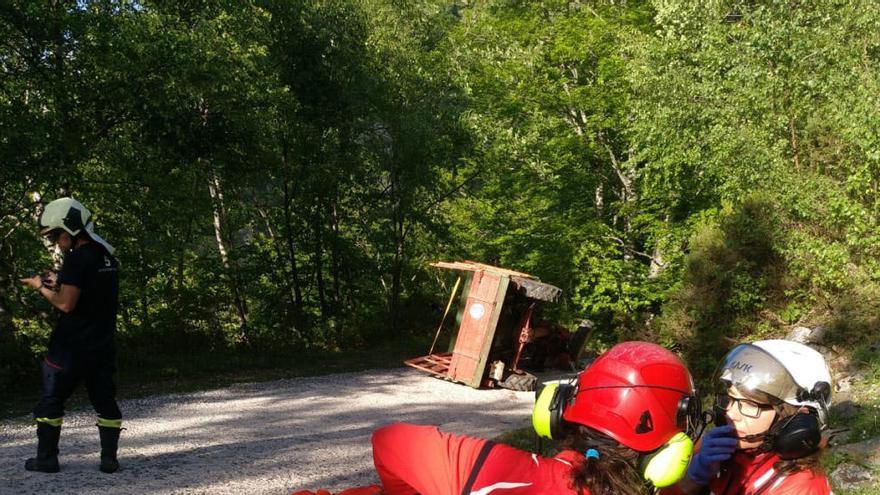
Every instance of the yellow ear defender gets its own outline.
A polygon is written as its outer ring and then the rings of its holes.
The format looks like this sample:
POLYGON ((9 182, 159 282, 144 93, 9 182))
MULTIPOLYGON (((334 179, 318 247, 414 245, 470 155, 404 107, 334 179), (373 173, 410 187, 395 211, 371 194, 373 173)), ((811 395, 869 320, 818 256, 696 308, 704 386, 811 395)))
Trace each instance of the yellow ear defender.
POLYGON ((672 485, 683 477, 693 452, 694 445, 692 440, 684 432, 679 432, 668 441, 664 446, 643 458, 641 464, 643 476, 646 480, 651 481, 655 487, 660 488, 672 485))
POLYGON ((558 438, 563 421, 562 416, 565 402, 569 400, 575 387, 567 381, 556 380, 545 382, 536 392, 536 402, 532 412, 532 425, 539 437, 551 439, 558 438))
MULTIPOLYGON (((683 432, 679 432, 660 448, 644 456, 640 464, 640 469, 644 478, 658 488, 670 486, 678 481, 684 474, 693 452, 694 444, 690 437, 683 432)), ((532 414, 532 425, 539 437, 554 439, 558 439, 561 434, 562 418, 564 406, 570 400, 575 388, 569 381, 550 381, 544 383, 536 392, 537 399, 532 414)))

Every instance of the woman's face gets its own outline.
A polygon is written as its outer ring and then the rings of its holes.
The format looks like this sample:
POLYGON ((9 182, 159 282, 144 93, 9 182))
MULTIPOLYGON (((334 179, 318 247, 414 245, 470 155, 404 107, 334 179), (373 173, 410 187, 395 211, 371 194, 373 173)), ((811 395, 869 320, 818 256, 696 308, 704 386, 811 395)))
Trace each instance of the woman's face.
POLYGON ((741 438, 737 445, 737 449, 749 449, 758 447, 762 443, 763 438, 750 441, 745 441, 742 437, 764 433, 771 427, 776 417, 776 410, 768 404, 763 404, 745 397, 734 387, 728 388, 728 394, 733 401, 725 413, 729 422, 736 430, 736 436, 741 438))

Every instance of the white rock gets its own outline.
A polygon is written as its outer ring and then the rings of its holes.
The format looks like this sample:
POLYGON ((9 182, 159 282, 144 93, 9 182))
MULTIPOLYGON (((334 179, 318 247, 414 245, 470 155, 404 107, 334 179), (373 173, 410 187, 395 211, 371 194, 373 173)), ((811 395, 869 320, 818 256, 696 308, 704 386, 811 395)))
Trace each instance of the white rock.
POLYGON ((849 463, 841 463, 831 474, 831 480, 834 486, 838 489, 849 489, 858 488, 873 480, 874 477, 868 469, 858 465, 849 463))
POLYGON ((826 332, 825 327, 819 326, 811 328, 799 326, 792 329, 786 337, 787 340, 789 340, 805 344, 819 344, 823 342, 826 332))

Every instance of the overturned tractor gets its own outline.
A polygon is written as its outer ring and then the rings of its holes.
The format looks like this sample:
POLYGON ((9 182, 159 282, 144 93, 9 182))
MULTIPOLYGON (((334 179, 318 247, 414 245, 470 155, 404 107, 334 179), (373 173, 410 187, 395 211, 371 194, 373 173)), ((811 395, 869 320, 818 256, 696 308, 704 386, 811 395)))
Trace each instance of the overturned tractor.
POLYGON ((537 380, 535 376, 524 369, 539 371, 549 367, 573 370, 590 332, 590 327, 584 324, 573 334, 563 327, 542 318, 542 305, 558 301, 562 290, 528 274, 471 261, 458 262, 436 262, 431 266, 458 271, 458 276, 428 355, 406 360, 405 364, 436 376, 475 387, 500 387, 515 390, 534 390, 537 380), (434 352, 439 335, 456 302, 454 332, 447 352, 434 352))

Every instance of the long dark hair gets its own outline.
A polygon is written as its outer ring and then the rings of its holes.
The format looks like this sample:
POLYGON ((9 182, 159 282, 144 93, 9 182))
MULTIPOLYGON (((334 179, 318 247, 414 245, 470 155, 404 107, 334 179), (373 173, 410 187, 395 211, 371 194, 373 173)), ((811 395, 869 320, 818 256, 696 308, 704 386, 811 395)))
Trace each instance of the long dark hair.
POLYGON ((640 453, 620 444, 602 433, 582 425, 566 424, 564 434, 559 444, 561 448, 575 450, 582 453, 594 448, 598 453, 598 457, 587 456, 581 465, 576 466, 572 473, 572 488, 582 492, 586 491, 592 495, 644 495, 646 484, 639 470, 640 453))

